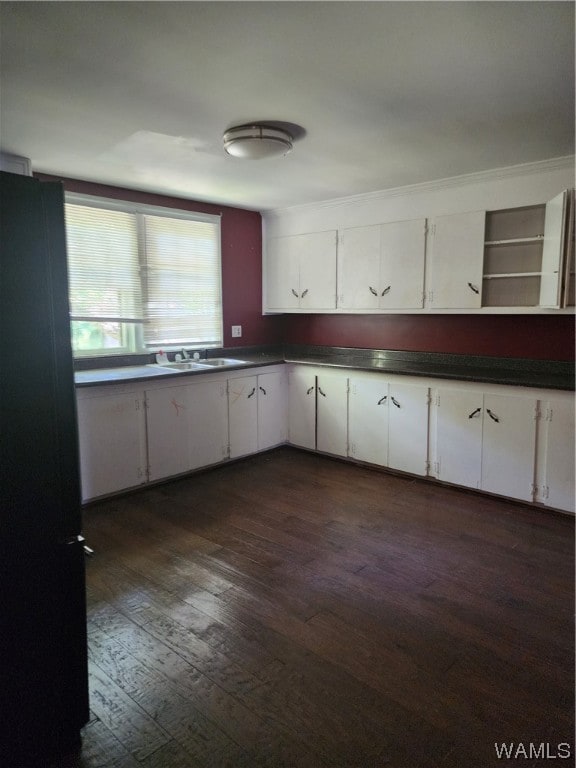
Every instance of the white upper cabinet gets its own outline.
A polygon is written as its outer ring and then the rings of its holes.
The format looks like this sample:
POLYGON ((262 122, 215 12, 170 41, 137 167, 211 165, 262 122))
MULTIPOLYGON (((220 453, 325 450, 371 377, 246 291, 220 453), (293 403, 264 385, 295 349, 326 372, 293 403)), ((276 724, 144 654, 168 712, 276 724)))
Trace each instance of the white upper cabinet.
POLYGON ((336 306, 336 231, 330 231, 283 237, 273 238, 267 244, 266 258, 265 309, 269 311, 289 311, 334 310, 336 306))
POLYGON ((339 232, 338 245, 338 308, 351 310, 355 309, 376 310, 422 308, 423 300, 426 223, 424 218, 365 227, 344 229, 339 232))
POLYGON ((543 240, 539 303, 540 306, 557 308, 561 306, 561 300, 563 257, 566 250, 566 219, 568 207, 568 192, 565 191, 549 202, 545 208, 544 236, 543 240))
POLYGON ((471 212, 437 217, 431 225, 429 233, 429 247, 431 252, 430 269, 430 281, 426 296, 426 305, 435 309, 477 309, 481 307, 483 257, 484 247, 485 211, 471 212))

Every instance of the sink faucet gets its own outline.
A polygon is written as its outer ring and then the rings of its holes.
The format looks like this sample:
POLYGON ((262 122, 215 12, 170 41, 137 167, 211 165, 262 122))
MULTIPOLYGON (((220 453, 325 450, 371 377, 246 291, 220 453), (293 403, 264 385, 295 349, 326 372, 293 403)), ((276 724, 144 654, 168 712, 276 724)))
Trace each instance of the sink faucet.
POLYGON ((182 356, 184 360, 191 358, 189 354, 183 347, 181 351, 182 352, 182 356))

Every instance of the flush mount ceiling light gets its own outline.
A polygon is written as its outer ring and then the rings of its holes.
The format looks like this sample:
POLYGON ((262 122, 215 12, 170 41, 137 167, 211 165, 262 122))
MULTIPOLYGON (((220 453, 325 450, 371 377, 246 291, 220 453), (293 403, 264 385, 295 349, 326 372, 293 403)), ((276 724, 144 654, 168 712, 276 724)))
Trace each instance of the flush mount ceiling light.
POLYGON ((223 138, 225 151, 232 156, 244 159, 260 159, 288 154, 293 148, 293 136, 283 129, 264 124, 255 123, 232 127, 225 132, 223 138))

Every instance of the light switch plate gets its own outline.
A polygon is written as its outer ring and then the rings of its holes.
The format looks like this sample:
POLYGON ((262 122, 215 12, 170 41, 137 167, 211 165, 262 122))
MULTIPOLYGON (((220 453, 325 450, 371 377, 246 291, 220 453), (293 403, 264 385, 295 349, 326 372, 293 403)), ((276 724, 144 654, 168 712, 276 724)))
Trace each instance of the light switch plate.
POLYGON ((235 325, 231 326, 231 334, 233 338, 238 338, 242 336, 242 326, 238 325, 235 325))

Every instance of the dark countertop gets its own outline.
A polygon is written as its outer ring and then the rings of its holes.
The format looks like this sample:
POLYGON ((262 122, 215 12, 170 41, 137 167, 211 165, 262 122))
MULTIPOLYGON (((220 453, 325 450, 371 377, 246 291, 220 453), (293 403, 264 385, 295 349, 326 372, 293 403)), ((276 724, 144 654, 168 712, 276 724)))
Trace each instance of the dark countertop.
POLYGON ((390 374, 436 378, 473 382, 574 391, 575 385, 574 364, 570 362, 542 360, 533 360, 430 353, 342 348, 293 346, 285 349, 285 362, 383 372, 390 374))
POLYGON ((450 380, 574 391, 575 387, 574 363, 570 362, 513 358, 502 358, 435 353, 294 345, 279 349, 259 351, 255 348, 221 350, 212 356, 232 357, 246 361, 241 365, 210 368, 180 372, 162 371, 146 364, 146 360, 138 360, 139 364, 113 365, 112 360, 107 368, 76 371, 75 378, 77 387, 95 386, 112 383, 170 379, 255 368, 289 362, 312 365, 380 372, 391 374, 445 379, 450 380))
MULTIPOLYGON (((285 363, 282 354, 272 354, 268 353, 258 354, 245 354, 236 356, 246 363, 238 365, 231 365, 223 367, 217 366, 209 368, 186 371, 168 371, 157 368, 153 365, 144 363, 137 365, 132 365, 75 371, 75 387, 90 387, 114 383, 121 383, 167 379, 172 380, 179 378, 240 370, 285 363)), ((221 356, 237 357, 234 355, 230 354, 221 356)))

